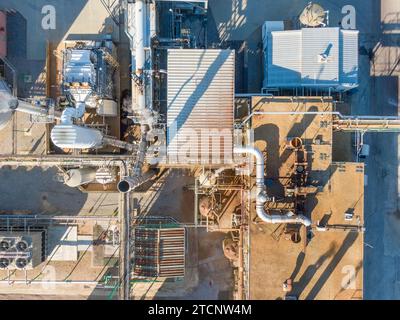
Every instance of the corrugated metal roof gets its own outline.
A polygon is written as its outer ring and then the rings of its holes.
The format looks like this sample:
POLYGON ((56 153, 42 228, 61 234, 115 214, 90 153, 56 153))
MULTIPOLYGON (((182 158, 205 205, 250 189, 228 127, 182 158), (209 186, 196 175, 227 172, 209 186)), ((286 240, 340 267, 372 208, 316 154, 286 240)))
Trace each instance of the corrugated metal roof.
POLYGON ((314 85, 316 84, 331 85, 338 83, 339 79, 339 28, 306 28, 302 30, 302 48, 301 46, 302 57, 301 61, 302 67, 302 83, 305 85, 314 85), (327 58, 322 58, 323 54, 327 58))
POLYGON ((293 48, 302 48, 301 39, 301 30, 296 30, 294 31, 288 31, 284 33, 280 32, 273 32, 271 36, 268 37, 268 43, 267 48, 269 48, 268 53, 268 61, 270 62, 268 65, 268 83, 285 84, 287 85, 300 83, 301 79, 301 50, 293 50, 293 48))
POLYGON ((285 88, 306 86, 329 87, 335 87, 339 89, 356 87, 358 83, 357 75, 358 69, 358 31, 351 30, 342 30, 338 28, 304 28, 300 30, 282 31, 274 31, 270 32, 264 41, 264 49, 266 52, 264 87, 272 87, 285 88))
POLYGON ((350 86, 358 82, 358 31, 350 30, 343 30, 341 39, 342 43, 343 53, 343 66, 341 70, 341 82, 346 85, 350 86))
POLYGON ((233 110, 234 90, 234 70, 235 63, 233 50, 223 50, 209 49, 205 50, 191 49, 169 49, 168 54, 168 77, 167 146, 168 162, 173 163, 192 163, 197 164, 228 163, 232 161, 233 110))

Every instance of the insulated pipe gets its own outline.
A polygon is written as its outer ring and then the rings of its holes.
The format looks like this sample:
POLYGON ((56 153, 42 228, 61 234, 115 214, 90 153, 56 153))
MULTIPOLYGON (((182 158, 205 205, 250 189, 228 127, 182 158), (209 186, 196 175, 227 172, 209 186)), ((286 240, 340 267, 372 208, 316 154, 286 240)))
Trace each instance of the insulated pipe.
POLYGON ((155 171, 149 171, 144 174, 130 177, 125 177, 119 182, 117 186, 118 190, 122 193, 126 193, 132 191, 136 188, 138 187, 149 180, 155 175, 155 171))
POLYGON ((147 125, 142 124, 141 127, 141 142, 140 142, 137 156, 137 160, 134 167, 134 176, 141 175, 142 167, 144 163, 147 149, 147 133, 149 129, 147 125))
MULTIPOLYGON (((35 106, 27 102, 13 98, 15 99, 10 100, 9 103, 9 107, 12 111, 16 111, 28 114, 37 115, 41 115, 45 116, 48 115, 48 109, 44 107, 40 106, 35 106)), ((60 119, 61 115, 57 112, 54 116, 55 119, 60 119)))
POLYGON ((285 223, 293 223, 297 224, 300 223, 306 226, 311 226, 311 220, 303 215, 296 215, 292 212, 289 212, 284 215, 280 215, 274 214, 271 215, 266 213, 264 207, 265 204, 268 200, 268 196, 266 192, 266 188, 264 182, 264 161, 262 153, 256 148, 250 147, 234 147, 234 153, 239 154, 250 154, 254 156, 256 160, 256 186, 257 190, 256 205, 256 213, 263 222, 276 224, 285 223))
MULTIPOLYGON (((144 26, 145 16, 145 8, 143 0, 137 0, 135 3, 135 50, 135 58, 136 60, 135 73, 138 78, 143 80, 144 74, 143 76, 143 72, 145 65, 145 53, 144 44, 145 30, 144 26)), ((136 96, 136 102, 141 116, 144 112, 145 106, 145 90, 143 81, 142 82, 142 88, 138 88, 136 96)))
POLYGON ((82 118, 85 112, 85 103, 83 102, 80 102, 76 103, 76 108, 70 107, 65 108, 62 113, 61 116, 61 124, 67 125, 73 124, 73 119, 78 119, 82 118))
POLYGON ((145 15, 144 0, 135 0, 135 32, 136 30, 135 39, 135 47, 136 65, 136 69, 135 71, 137 76, 140 76, 143 70, 145 62, 144 38, 145 34, 144 33, 144 23, 145 15))
POLYGON ((142 171, 142 167, 144 163, 146 154, 147 146, 147 139, 148 125, 142 125, 141 128, 141 142, 140 142, 135 165, 133 169, 133 176, 124 178, 118 183, 117 187, 120 192, 124 193, 132 191, 139 186, 150 179, 150 178, 154 176, 155 172, 153 171, 148 171, 143 176, 142 171))

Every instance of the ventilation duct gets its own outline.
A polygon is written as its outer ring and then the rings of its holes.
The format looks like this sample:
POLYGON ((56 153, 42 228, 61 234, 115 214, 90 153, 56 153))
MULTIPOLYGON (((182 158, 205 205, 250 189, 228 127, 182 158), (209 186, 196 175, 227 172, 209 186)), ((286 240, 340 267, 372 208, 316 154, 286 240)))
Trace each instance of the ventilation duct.
POLYGON ((0 259, 0 269, 6 269, 11 263, 11 259, 7 258, 3 258, 5 257, 1 258, 0 259))
POLYGON ((25 266, 27 266, 29 262, 28 259, 24 258, 17 258, 15 261, 15 265, 17 269, 23 269, 27 267, 25 266))
POLYGON ((263 221, 267 223, 277 224, 286 223, 302 224, 306 226, 311 226, 311 220, 303 215, 296 215, 292 212, 289 212, 284 215, 276 214, 269 214, 265 211, 264 206, 268 200, 268 196, 266 192, 266 188, 264 182, 264 160, 263 155, 257 148, 249 147, 234 147, 234 153, 239 154, 249 154, 254 156, 256 160, 256 186, 257 190, 256 207, 256 211, 259 218, 263 221))
POLYGON ((26 241, 22 240, 20 241, 18 241, 15 246, 16 246, 17 251, 21 252, 25 252, 28 249, 29 245, 26 241))
POLYGON ((4 239, 0 241, 0 252, 2 251, 6 251, 12 247, 13 243, 11 240, 8 240, 4 239))

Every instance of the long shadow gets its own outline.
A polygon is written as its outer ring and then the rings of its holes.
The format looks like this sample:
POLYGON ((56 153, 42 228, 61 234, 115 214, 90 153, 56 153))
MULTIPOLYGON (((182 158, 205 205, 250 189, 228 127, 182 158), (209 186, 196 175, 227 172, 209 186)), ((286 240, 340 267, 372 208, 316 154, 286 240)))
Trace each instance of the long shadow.
MULTIPOLYGON (((287 137, 290 138, 296 137, 300 137, 304 134, 306 130, 314 121, 316 116, 315 114, 310 114, 312 115, 305 115, 302 117, 300 122, 296 122, 289 131, 287 137)), ((280 163, 284 163, 293 152, 294 151, 286 149, 282 154, 280 158, 280 163)), ((314 112, 318 111, 318 107, 314 106, 312 106, 306 111, 309 112, 314 112)))
POLYGON ((279 127, 274 124, 263 124, 255 129, 254 133, 256 141, 262 138, 266 142, 265 155, 266 160, 265 163, 266 167, 266 171, 265 178, 270 181, 268 191, 271 196, 281 197, 284 193, 284 188, 280 180, 279 170, 281 166, 280 155, 280 144, 279 146, 280 138, 280 134, 279 127))
MULTIPOLYGON (((324 262, 334 254, 336 248, 334 244, 332 243, 328 250, 322 255, 318 259, 314 264, 308 266, 298 281, 293 283, 293 289, 291 293, 292 294, 299 297, 316 273, 324 262)), ((296 266, 292 274, 298 274, 299 271, 303 262, 304 256, 301 256, 301 252, 297 260, 296 266)))
POLYGON ((8 167, 2 167, 0 170, 0 210, 9 211, 21 211, 28 210, 35 214, 44 214, 77 215, 80 211, 86 201, 88 195, 83 193, 76 188, 71 188, 53 178, 58 174, 57 168, 44 169, 37 167, 29 169, 22 167, 15 169, 8 167))
POLYGON ((45 66, 46 46, 46 39, 56 44, 60 42, 89 0, 75 0, 72 6, 70 1, 63 0, 51 3, 45 0, 25 1, 2 0, 0 8, 12 9, 17 12, 7 14, 7 57, 16 68, 18 75, 18 95, 22 97, 37 96, 46 96, 44 79, 40 79, 45 66), (52 30, 44 30, 41 25, 42 19, 45 15, 41 13, 42 8, 47 5, 53 5, 56 11, 56 29, 52 30))
POLYGON ((337 253, 323 272, 305 299, 308 300, 314 300, 317 295, 338 265, 341 260, 346 253, 348 249, 352 246, 358 237, 358 233, 354 232, 349 232, 343 242, 343 243, 337 253))

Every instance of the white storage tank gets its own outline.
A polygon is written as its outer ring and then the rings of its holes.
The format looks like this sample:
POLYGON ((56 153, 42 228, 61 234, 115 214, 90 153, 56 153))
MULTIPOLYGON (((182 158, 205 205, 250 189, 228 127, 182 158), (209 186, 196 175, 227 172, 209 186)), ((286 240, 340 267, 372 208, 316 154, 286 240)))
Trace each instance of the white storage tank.
POLYGON ((64 149, 87 149, 98 148, 102 147, 103 134, 99 130, 90 128, 83 127, 75 125, 56 125, 51 132, 51 139, 54 144, 58 147, 64 149))
POLYGON ((92 168, 81 168, 79 169, 72 169, 67 171, 65 176, 64 178, 64 182, 67 186, 72 187, 76 187, 93 182, 96 178, 96 169, 92 168))

